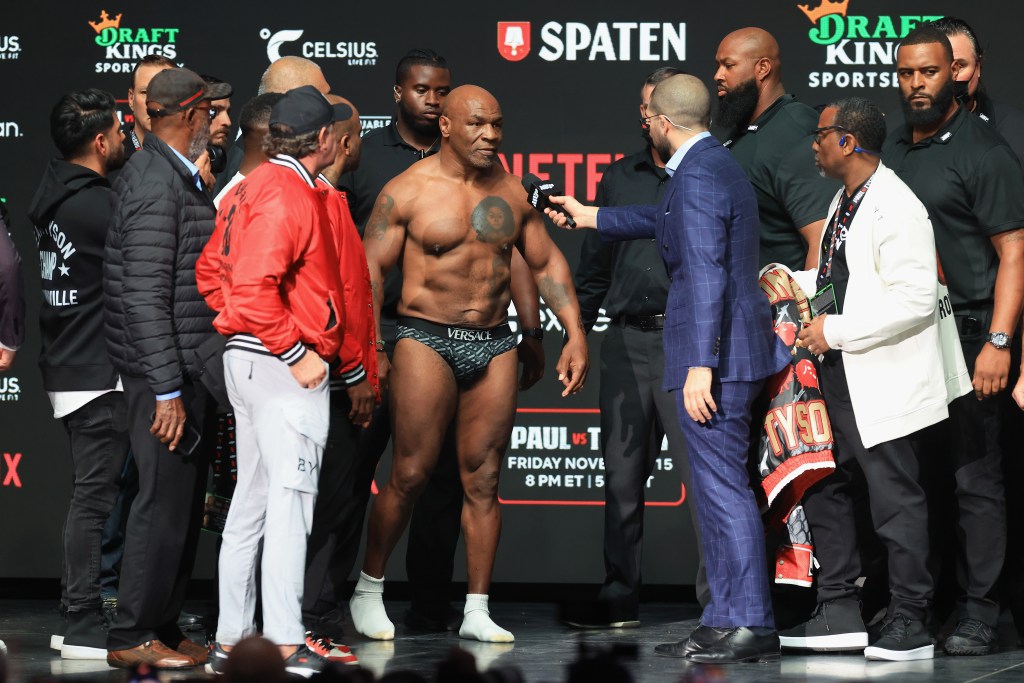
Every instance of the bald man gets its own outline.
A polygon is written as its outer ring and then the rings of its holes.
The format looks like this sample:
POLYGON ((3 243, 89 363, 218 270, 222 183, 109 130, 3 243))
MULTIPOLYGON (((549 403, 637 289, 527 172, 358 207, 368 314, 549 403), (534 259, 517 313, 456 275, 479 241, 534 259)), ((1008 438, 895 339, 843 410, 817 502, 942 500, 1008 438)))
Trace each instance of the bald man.
MULTIPOLYGON (((321 69, 316 63, 304 58, 295 56, 284 56, 271 63, 262 75, 258 90, 258 95, 273 93, 283 94, 293 89, 307 85, 311 85, 325 95, 329 93, 330 89, 321 69)), ((218 174, 212 195, 216 197, 223 193, 227 185, 239 171, 245 152, 244 146, 236 140, 235 144, 229 149, 224 171, 218 174)))
POLYGON ((325 95, 331 91, 319 65, 310 60, 296 56, 284 56, 273 62, 265 71, 261 79, 258 94, 273 92, 283 93, 295 88, 305 85, 311 85, 325 95))
MULTIPOLYGON (((518 178, 507 173, 498 161, 503 119, 499 104, 491 94, 477 86, 461 86, 447 95, 440 119, 441 151, 419 162, 386 184, 363 233, 373 291, 378 336, 384 273, 400 262, 403 274, 396 342, 390 376, 390 396, 393 433, 393 463, 390 477, 373 504, 363 567, 350 607, 355 630, 373 639, 392 640, 395 628, 383 608, 383 578, 389 556, 407 524, 413 506, 436 465, 448 425, 454 423, 457 459, 465 495, 462 519, 467 554, 468 592, 460 634, 464 638, 493 642, 511 642, 515 637, 490 619, 487 596, 500 529, 498 478, 514 420, 517 390, 516 340, 507 322, 512 251, 519 249, 544 298, 569 335, 557 366, 565 397, 582 389, 588 366, 585 334, 567 262, 547 233, 541 216, 530 207, 518 178)), ((388 357, 382 350, 377 356, 380 367, 387 367, 388 357)))
POLYGON ((717 134, 743 168, 755 189, 761 227, 758 266, 774 262, 781 263, 795 271, 813 268, 817 263, 817 247, 829 204, 839 187, 839 182, 818 175, 811 149, 810 131, 817 125, 817 112, 785 92, 782 80, 782 65, 777 42, 766 30, 750 27, 731 32, 720 43, 716 56, 718 67, 714 75, 718 96, 718 114, 715 120, 717 134))
MULTIPOLYGON (((752 405, 766 379, 789 363, 789 352, 773 334, 770 307, 758 287, 758 208, 751 184, 734 158, 709 134, 710 96, 702 82, 691 75, 675 75, 656 85, 644 121, 648 124, 652 142, 672 180, 658 206, 586 207, 570 197, 554 197, 582 228, 596 228, 604 241, 656 238, 671 277, 663 341, 665 349, 664 389, 673 393, 687 445, 710 596, 698 626, 687 640, 655 646, 656 654, 715 664, 779 660, 780 645, 769 595, 763 529, 747 472, 752 405)), ((558 225, 565 226, 565 215, 548 210, 558 225)))

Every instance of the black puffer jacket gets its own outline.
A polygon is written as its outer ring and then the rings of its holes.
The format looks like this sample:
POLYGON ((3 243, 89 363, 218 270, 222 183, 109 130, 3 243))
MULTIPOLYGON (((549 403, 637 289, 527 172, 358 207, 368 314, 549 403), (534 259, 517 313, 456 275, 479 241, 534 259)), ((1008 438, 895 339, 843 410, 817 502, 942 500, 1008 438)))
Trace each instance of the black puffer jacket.
POLYGON ((113 188, 111 228, 108 233, 104 262, 104 292, 105 326, 108 351, 115 368, 123 374, 146 378, 156 396, 174 391, 182 386, 186 378, 196 379, 200 375, 195 349, 213 333, 212 321, 216 314, 208 308, 196 285, 195 263, 214 229, 215 209, 209 197, 198 189, 187 167, 164 142, 152 133, 145 138, 142 151, 132 156, 121 172, 113 188))

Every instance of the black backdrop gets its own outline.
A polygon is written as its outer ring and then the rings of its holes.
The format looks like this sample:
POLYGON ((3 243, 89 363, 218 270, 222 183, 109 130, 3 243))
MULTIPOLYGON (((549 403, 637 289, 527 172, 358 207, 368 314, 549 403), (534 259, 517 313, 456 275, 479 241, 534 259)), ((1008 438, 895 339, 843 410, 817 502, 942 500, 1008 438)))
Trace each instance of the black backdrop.
MULTIPOLYGON (((813 106, 850 93, 873 97, 886 112, 898 109, 893 62, 895 43, 920 18, 963 13, 981 35, 987 55, 983 78, 996 97, 1021 107, 1024 97, 1011 73, 1012 45, 1024 13, 1015 3, 966 3, 946 0, 809 0, 802 10, 796 0, 738 0, 728 3, 625 3, 620 0, 497 3, 269 2, 150 2, 107 0, 5 3, 0 22, 0 195, 6 198, 29 289, 29 337, 11 372, 0 376, 0 577, 54 577, 59 573, 61 527, 69 493, 71 471, 64 429, 52 417, 37 368, 38 265, 26 209, 52 148, 48 133, 48 112, 61 93, 94 85, 125 99, 130 68, 141 53, 159 52, 194 70, 218 76, 234 85, 233 112, 252 96, 272 54, 307 56, 320 63, 333 90, 358 105, 366 127, 385 125, 393 105, 390 92, 396 60, 410 47, 433 47, 449 58, 455 83, 476 83, 493 91, 505 113, 504 160, 513 172, 548 176, 578 196, 592 198, 601 173, 611 160, 641 147, 636 120, 638 87, 646 73, 663 64, 679 65, 711 83, 716 45, 727 32, 746 25, 762 26, 780 39, 786 88, 813 106)), ((601 578, 602 476, 596 403, 601 324, 590 338, 594 371, 585 393, 568 401, 560 398, 553 370, 559 347, 557 321, 546 315, 548 372, 540 385, 521 395, 521 409, 500 487, 505 525, 494 578, 508 582, 598 582, 601 578)), ((695 564, 688 506, 678 477, 663 453, 648 488, 645 581, 654 584, 689 584, 695 564)), ((559 233, 554 237, 574 265, 579 252, 579 235, 559 233)), ((196 576, 211 576, 209 542, 196 576)), ((395 556, 388 576, 402 578, 402 558, 395 556)))

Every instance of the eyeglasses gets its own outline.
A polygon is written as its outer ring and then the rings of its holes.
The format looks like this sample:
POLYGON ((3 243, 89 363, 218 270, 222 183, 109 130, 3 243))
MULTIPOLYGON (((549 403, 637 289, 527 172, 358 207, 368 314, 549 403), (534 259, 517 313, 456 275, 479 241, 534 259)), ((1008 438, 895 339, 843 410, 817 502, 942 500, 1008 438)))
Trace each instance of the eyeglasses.
POLYGON ((847 133, 851 132, 848 128, 836 125, 829 126, 821 127, 812 130, 811 133, 814 137, 814 142, 820 145, 823 138, 833 131, 841 131, 847 133))
POLYGON ((684 129, 693 132, 697 132, 690 128, 679 124, 675 124, 666 114, 650 114, 650 115, 639 118, 640 124, 644 127, 650 127, 650 120, 657 117, 663 117, 674 127, 684 129))

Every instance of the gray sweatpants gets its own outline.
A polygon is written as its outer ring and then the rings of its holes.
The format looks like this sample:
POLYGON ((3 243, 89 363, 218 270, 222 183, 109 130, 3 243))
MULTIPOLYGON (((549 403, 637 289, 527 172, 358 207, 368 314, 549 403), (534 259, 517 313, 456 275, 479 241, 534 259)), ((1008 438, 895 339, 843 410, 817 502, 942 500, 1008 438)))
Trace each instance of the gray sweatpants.
POLYGON ((255 633, 256 571, 260 540, 264 540, 261 568, 264 636, 277 645, 305 643, 301 611, 306 545, 312 522, 321 458, 327 437, 329 400, 327 379, 312 391, 299 386, 285 363, 275 357, 229 348, 224 357, 227 388, 236 419, 237 483, 228 513, 219 560, 219 588, 220 612, 217 641, 230 646, 255 633))

